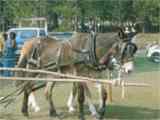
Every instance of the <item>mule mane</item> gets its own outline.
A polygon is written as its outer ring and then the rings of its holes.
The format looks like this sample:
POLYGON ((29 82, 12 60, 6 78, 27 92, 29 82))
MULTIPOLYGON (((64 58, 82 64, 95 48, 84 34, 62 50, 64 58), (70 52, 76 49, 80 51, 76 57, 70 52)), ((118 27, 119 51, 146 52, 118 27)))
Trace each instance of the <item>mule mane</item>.
POLYGON ((90 34, 86 33, 75 32, 71 38, 70 37, 69 42, 71 42, 73 49, 75 49, 82 50, 87 48, 89 46, 87 45, 86 45, 89 35, 90 34))
POLYGON ((104 33, 106 34, 101 33, 97 35, 97 46, 106 48, 110 48, 114 43, 119 41, 119 39, 116 33, 104 33))

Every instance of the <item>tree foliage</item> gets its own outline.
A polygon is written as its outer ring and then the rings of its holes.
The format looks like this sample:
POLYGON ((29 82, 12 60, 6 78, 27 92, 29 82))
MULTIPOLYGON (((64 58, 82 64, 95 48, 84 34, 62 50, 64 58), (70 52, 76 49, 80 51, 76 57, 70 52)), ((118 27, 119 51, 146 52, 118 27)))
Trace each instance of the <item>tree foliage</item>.
POLYGON ((50 29, 58 27, 60 19, 63 19, 64 30, 66 26, 70 29, 71 20, 72 20, 74 16, 78 16, 81 22, 85 22, 85 19, 89 17, 95 17, 100 21, 108 21, 112 22, 123 23, 128 21, 133 22, 141 21, 144 27, 146 23, 155 26, 159 26, 160 24, 160 0, 1 0, 0 3, 0 19, 4 18, 12 23, 16 22, 17 19, 27 17, 39 17, 41 16, 46 17, 49 19, 50 29), (69 26, 67 26, 69 24, 66 23, 70 23, 69 26))

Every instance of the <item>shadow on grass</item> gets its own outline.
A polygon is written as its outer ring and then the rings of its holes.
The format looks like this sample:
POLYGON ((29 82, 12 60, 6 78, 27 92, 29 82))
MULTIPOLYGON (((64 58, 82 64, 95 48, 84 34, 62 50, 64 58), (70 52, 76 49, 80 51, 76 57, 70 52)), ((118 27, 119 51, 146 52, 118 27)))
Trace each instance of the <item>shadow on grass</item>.
POLYGON ((125 119, 146 119, 144 120, 149 119, 147 120, 154 119, 158 119, 160 116, 158 116, 160 112, 160 110, 146 108, 138 107, 123 106, 115 105, 109 105, 106 109, 106 111, 105 118, 116 119, 124 120, 125 119))
MULTIPOLYGON (((105 120, 106 119, 110 119, 127 120, 132 120, 130 119, 139 120, 143 120, 160 119, 159 112, 160 114, 160 110, 146 108, 140 107, 123 106, 117 105, 108 105, 106 108, 105 120)), ((58 111, 60 110, 62 114, 61 113, 60 117, 65 120, 66 118, 67 120, 72 118, 73 119, 77 119, 78 115, 78 111, 73 114, 69 114, 67 111, 66 107, 62 107, 56 110, 58 111)), ((3 116, 0 116, 0 119, 11 120, 15 120, 19 119, 28 120, 28 119, 24 117, 20 114, 9 114, 5 113, 7 114, 3 114, 3 116)), ((39 120, 39 118, 43 119, 44 120, 48 120, 52 119, 46 113, 42 112, 43 113, 37 113, 36 115, 32 115, 28 118, 30 118, 30 120, 39 120)), ((89 113, 88 108, 89 107, 85 106, 85 116, 91 116, 90 111, 89 113)), ((55 119, 54 117, 53 119, 55 119)))
MULTIPOLYGON (((159 116, 160 110, 153 109, 141 107, 134 107, 128 106, 112 105, 108 105, 106 108, 105 120, 106 119, 110 119, 108 120, 112 119, 125 120, 135 119, 133 120, 147 120, 156 119, 160 119, 160 114, 159 116)), ((62 112, 63 116, 63 118, 70 118, 77 117, 79 112, 78 111, 73 114, 70 114, 66 111, 68 110, 64 107, 60 108, 62 112), (65 109, 65 113, 64 111, 65 109)), ((84 107, 85 112, 85 116, 91 116, 91 115, 88 109, 88 106, 85 105, 85 109, 84 107)), ((76 110, 78 110, 77 108, 76 110)))

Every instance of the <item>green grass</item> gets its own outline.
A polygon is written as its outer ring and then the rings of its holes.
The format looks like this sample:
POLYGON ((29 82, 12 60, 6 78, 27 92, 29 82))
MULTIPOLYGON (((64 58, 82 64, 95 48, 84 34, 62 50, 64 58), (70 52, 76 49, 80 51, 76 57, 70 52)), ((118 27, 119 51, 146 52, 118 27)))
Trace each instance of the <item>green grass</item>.
MULTIPOLYGON (((135 82, 140 83, 144 82, 149 84, 153 86, 151 87, 128 87, 126 92, 126 96, 124 100, 121 97, 121 88, 119 87, 113 87, 113 103, 109 103, 106 108, 106 110, 105 119, 110 120, 159 120, 160 118, 160 69, 159 64, 151 62, 152 61, 147 60, 144 56, 140 56, 138 55, 135 60, 135 72, 133 73, 129 76, 124 79, 129 82, 135 82)), ((41 108, 41 111, 37 113, 31 112, 30 113, 30 117, 28 118, 23 117, 20 111, 22 102, 22 95, 12 104, 5 109, 0 104, 0 120, 55 120, 59 120, 56 118, 50 118, 48 115, 48 104, 44 96, 44 89, 42 89, 36 92, 37 100, 41 108)), ((72 85, 70 84, 58 84, 55 88, 53 92, 53 97, 56 109, 57 109, 58 113, 62 113, 62 120, 78 120, 77 115, 78 117, 78 112, 77 112, 73 114, 69 114, 67 110, 66 104, 72 85)), ((4 81, 0 81, 0 97, 5 95, 13 91, 15 88, 12 82, 4 81)), ((98 106, 99 101, 98 96, 98 92, 94 85, 90 85, 90 87, 93 97, 92 99, 96 106, 98 106)), ((88 105, 85 105, 85 115, 87 120, 93 120, 88 109, 88 105)))
POLYGON ((156 71, 160 71, 160 64, 159 63, 155 63, 148 59, 148 58, 141 56, 143 57, 136 57, 135 62, 135 70, 137 73, 142 72, 147 72, 156 71))
MULTIPOLYGON (((114 87, 113 92, 113 103, 108 104, 106 108, 107 113, 106 111, 105 118, 108 120, 131 120, 129 119, 138 120, 151 120, 160 119, 159 112, 160 114, 160 103, 159 105, 160 98, 159 91, 160 93, 159 82, 160 84, 159 77, 160 77, 159 72, 155 71, 151 72, 135 73, 128 77, 127 81, 132 82, 142 82, 149 83, 154 86, 152 87, 145 87, 147 88, 140 87, 134 88, 136 87, 131 87, 127 88, 126 96, 125 100, 121 98, 121 88, 117 87, 114 87)), ((55 88, 53 92, 53 97, 57 111, 62 114, 62 116, 63 120, 78 120, 77 116, 78 112, 74 114, 69 114, 67 111, 66 102, 69 95, 69 93, 71 89, 71 84, 60 84, 55 87, 55 88)), ((8 108, 4 109, 0 107, 0 120, 2 119, 9 120, 28 120, 24 117, 23 117, 20 111, 21 106, 22 102, 22 96, 21 96, 14 102, 16 103, 11 104, 8 108)), ((57 120, 59 120, 54 118, 52 119, 48 116, 48 105, 46 99, 45 101, 44 93, 44 89, 40 89, 36 94, 37 98, 37 100, 41 108, 41 111, 37 113, 31 112, 30 111, 30 115, 29 120, 57 120)), ((11 83, 7 86, 3 87, 1 87, 0 96, 3 96, 10 92, 14 89, 13 85, 11 83)), ((96 105, 97 106, 99 102, 98 97, 98 92, 95 87, 91 86, 90 86, 93 97, 93 101, 96 105)), ((85 105, 85 112, 87 120, 91 120, 93 119, 90 114, 88 108, 89 107, 85 105)))

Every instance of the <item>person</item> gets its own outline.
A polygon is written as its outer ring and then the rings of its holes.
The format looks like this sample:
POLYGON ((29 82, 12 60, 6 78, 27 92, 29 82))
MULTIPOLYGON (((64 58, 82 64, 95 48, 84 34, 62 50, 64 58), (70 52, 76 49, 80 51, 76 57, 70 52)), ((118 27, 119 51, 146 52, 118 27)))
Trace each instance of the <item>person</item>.
MULTIPOLYGON (((8 57, 13 57, 11 56, 15 55, 15 51, 17 46, 16 45, 16 39, 15 41, 16 37, 16 33, 12 32, 11 31, 8 35, 4 36, 5 42, 5 56, 8 57)), ((7 33, 6 32, 6 34, 7 34, 7 33)))
POLYGON ((4 34, 0 34, 0 58, 3 54, 4 44, 4 34))
MULTIPOLYGON (((3 36, 5 41, 5 45, 3 59, 3 67, 14 67, 16 63, 16 56, 15 52, 17 48, 16 43, 16 33, 12 32, 8 33, 5 33, 3 36)), ((3 74, 3 76, 10 76, 14 75, 12 73, 8 71, 4 71, 3 74)))
POLYGON ((16 49, 17 45, 16 44, 16 33, 12 32, 10 34, 11 43, 11 47, 15 49, 16 49))

